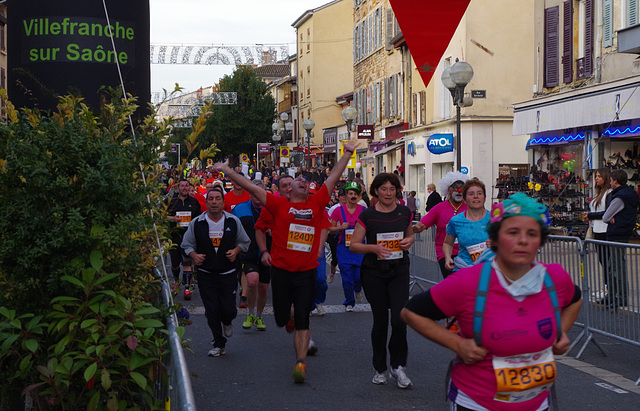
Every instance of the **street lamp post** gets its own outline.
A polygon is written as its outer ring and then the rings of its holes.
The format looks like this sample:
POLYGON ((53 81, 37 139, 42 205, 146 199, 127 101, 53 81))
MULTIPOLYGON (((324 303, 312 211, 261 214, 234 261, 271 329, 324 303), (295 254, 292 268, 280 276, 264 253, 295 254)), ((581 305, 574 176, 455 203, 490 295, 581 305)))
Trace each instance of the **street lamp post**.
POLYGON ((444 70, 441 76, 441 80, 445 86, 451 93, 456 110, 456 140, 455 144, 456 148, 456 169, 461 172, 461 107, 467 107, 473 104, 471 97, 465 97, 464 92, 465 86, 470 82, 473 77, 474 73, 472 66, 468 63, 456 59, 456 63, 452 66, 444 70))
MULTIPOLYGON (((281 128, 280 124, 276 121, 272 124, 272 132, 273 130, 272 140, 274 148, 274 151, 278 150, 279 146, 279 143, 281 139, 280 132, 281 128)), ((276 164, 276 159, 278 158, 277 155, 274 155, 274 167, 276 164)))
POLYGON ((310 149, 311 151, 310 142, 310 137, 311 131, 315 126, 315 122, 311 119, 309 118, 304 120, 302 125, 306 132, 306 140, 308 152, 307 163, 307 170, 311 170, 311 162, 310 149))

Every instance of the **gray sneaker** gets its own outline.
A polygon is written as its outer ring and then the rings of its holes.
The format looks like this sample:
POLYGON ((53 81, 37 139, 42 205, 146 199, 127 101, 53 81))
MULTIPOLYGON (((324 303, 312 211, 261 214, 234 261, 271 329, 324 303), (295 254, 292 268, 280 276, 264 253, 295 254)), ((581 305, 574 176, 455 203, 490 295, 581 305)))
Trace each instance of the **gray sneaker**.
POLYGON ((313 356, 318 352, 318 348, 315 342, 311 339, 310 338, 309 342, 307 354, 309 356, 313 356))
POLYGON ((226 354, 225 349, 221 347, 216 347, 208 351, 208 356, 213 357, 218 357, 226 354))
POLYGON ((225 325, 223 323, 223 333, 225 337, 231 337, 233 334, 234 329, 233 328, 233 324, 225 325))
POLYGON ((387 384, 387 380, 386 373, 379 373, 377 371, 372 380, 373 383, 379 385, 383 385, 387 384))
POLYGON ((362 290, 360 291, 355 293, 355 300, 360 303, 364 301, 364 294, 362 290))
POLYGON ((412 385, 412 383, 410 379, 406 376, 405 371, 405 367, 401 366, 397 366, 399 367, 395 369, 392 368, 390 372, 391 372, 392 377, 396 380, 398 387, 403 389, 407 388, 412 385))

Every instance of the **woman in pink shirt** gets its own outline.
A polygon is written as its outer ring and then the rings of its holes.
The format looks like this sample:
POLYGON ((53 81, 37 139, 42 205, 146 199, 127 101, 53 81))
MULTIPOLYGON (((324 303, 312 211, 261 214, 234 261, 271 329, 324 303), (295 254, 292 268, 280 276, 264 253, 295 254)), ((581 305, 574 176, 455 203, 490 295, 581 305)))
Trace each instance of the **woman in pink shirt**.
POLYGON ((454 403, 453 410, 539 411, 550 409, 549 393, 558 372, 553 356, 567 352, 571 346, 567 334, 578 314, 582 302, 580 289, 574 285, 568 273, 558 264, 544 264, 535 261, 538 248, 544 244, 548 231, 549 218, 546 207, 521 192, 492 207, 491 220, 487 227, 491 248, 497 253, 492 261, 459 270, 426 292, 412 298, 401 313, 408 325, 427 338, 454 351, 457 356, 453 362, 447 397, 454 403), (451 333, 434 321, 455 315, 459 324, 460 335, 451 333))

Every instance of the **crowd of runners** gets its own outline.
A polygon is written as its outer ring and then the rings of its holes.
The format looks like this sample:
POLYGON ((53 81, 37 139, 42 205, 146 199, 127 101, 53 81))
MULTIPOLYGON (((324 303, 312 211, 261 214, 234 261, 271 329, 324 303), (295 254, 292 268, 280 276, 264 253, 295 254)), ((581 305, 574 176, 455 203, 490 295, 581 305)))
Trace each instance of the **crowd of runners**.
POLYGON ((448 348, 456 354, 447 377, 447 394, 453 410, 546 410, 552 405, 549 400, 557 370, 552 355, 566 352, 570 345, 566 334, 581 309, 581 293, 561 266, 540 264, 534 260, 548 233, 549 218, 545 206, 520 193, 485 210, 486 190, 483 182, 452 171, 440 181, 442 200, 431 184, 425 215, 418 223, 415 193, 403 201, 401 176, 396 173, 379 173, 367 189, 356 174, 345 180, 342 175, 355 147, 346 144, 344 154, 331 169, 302 169, 289 173, 264 168, 258 171, 230 167, 228 162, 214 164, 211 171, 200 179, 176 178, 170 190, 174 192, 169 207, 173 244, 171 263, 176 291, 189 300, 196 281, 213 338, 208 356, 223 356, 228 339, 233 335, 238 306, 247 310, 242 329, 267 330, 262 317, 270 288, 276 325, 293 334, 295 361, 292 375, 295 383, 306 382, 306 357, 318 351, 309 328, 310 314, 324 315, 327 286, 339 272, 344 294, 344 311, 349 312, 366 298, 373 316, 371 337, 373 384, 386 384, 389 377, 403 390, 413 385, 406 371, 408 358, 407 324, 429 339, 448 348), (409 298, 409 250, 416 234, 431 226, 436 226, 436 251, 443 280, 428 291, 409 298), (331 260, 325 254, 325 243, 330 244, 331 260), (444 326, 437 321, 446 319, 444 326))

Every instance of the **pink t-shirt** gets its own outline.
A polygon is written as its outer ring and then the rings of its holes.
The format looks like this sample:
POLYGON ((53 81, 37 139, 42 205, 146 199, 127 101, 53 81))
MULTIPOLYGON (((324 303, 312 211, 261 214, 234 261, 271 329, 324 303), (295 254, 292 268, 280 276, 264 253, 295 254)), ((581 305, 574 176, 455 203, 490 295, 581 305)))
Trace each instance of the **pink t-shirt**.
MULTIPOLYGON (((526 297, 522 302, 516 301, 499 282, 496 272, 492 269, 482 331, 482 345, 489 351, 489 355, 483 360, 471 365, 456 363, 451 377, 453 382, 462 392, 487 409, 499 411, 512 411, 526 409, 536 410, 548 396, 548 391, 544 391, 531 400, 517 403, 509 403, 493 400, 497 390, 497 383, 492 361, 494 356, 503 357, 542 351, 553 345, 557 337, 557 326, 549 294, 544 287, 540 293, 526 297)), ((430 289, 431 294, 434 302, 447 317, 456 316, 462 338, 473 338, 473 314, 477 288, 482 266, 478 265, 457 271, 430 289)), ((544 265, 557 290, 559 308, 566 307, 574 297, 575 287, 568 273, 558 264, 544 265)))
MULTIPOLYGON (((337 221, 339 225, 347 221, 350 227, 354 228, 357 220, 359 216, 364 209, 364 207, 360 205, 356 205, 356 209, 355 209, 353 214, 350 214, 348 210, 346 205, 340 206, 335 209, 329 218, 333 221, 337 221), (346 221, 343 221, 343 216, 341 208, 344 208, 344 214, 346 218, 346 221)), ((344 230, 340 232, 340 242, 344 242, 344 230)))
MULTIPOLYGON (((420 221, 422 223, 428 228, 435 224, 436 226, 435 248, 438 261, 444 257, 442 248, 446 234, 446 229, 447 225, 453 216, 463 212, 467 210, 467 205, 463 202, 456 210, 449 201, 443 201, 432 208, 420 221)), ((453 248, 453 255, 457 255, 459 248, 457 242, 453 248)))

